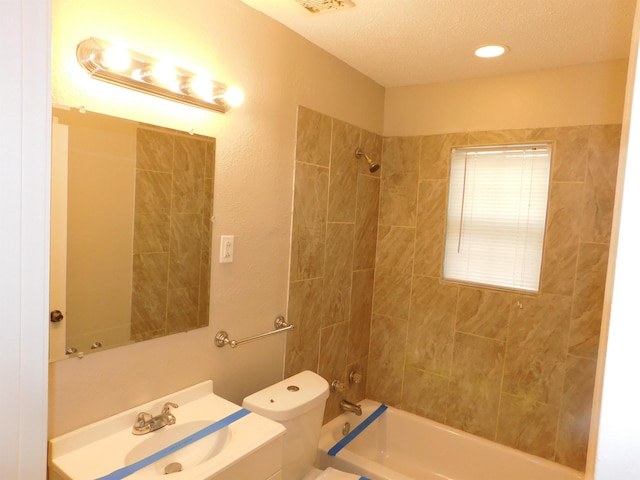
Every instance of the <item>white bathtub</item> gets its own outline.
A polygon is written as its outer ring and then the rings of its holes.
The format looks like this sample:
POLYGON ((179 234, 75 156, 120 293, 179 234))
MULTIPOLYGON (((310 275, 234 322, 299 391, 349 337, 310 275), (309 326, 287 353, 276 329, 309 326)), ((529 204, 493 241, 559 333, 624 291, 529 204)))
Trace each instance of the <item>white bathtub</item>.
POLYGON ((343 414, 322 427, 318 453, 318 466, 323 469, 330 466, 344 471, 358 474, 374 480, 583 480, 583 474, 574 470, 540 458, 484 439, 395 408, 390 407, 360 434, 348 444, 335 456, 329 456, 327 451, 343 438, 342 430, 345 422, 349 422, 352 430, 375 410, 381 404, 365 399, 361 404, 364 415, 343 414))

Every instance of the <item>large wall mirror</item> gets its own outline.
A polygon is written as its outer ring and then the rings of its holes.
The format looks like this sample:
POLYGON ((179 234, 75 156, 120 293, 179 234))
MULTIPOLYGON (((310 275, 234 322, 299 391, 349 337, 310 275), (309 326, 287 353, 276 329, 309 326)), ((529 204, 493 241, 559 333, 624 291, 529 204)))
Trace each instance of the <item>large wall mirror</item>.
POLYGON ((54 108, 52 126, 51 300, 50 359, 57 360, 206 326, 209 318, 211 227, 215 154, 215 139, 99 114, 64 108, 54 108))

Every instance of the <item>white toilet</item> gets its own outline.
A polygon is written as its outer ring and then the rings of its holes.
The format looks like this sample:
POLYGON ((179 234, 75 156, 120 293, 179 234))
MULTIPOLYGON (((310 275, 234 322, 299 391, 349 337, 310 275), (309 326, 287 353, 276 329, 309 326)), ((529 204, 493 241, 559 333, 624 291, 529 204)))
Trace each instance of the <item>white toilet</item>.
POLYGON ((335 480, 360 479, 360 476, 343 472, 330 468, 322 471, 313 467, 316 457, 325 404, 329 394, 329 387, 327 381, 311 371, 304 371, 255 393, 243 399, 243 407, 260 415, 281 423, 287 430, 284 440, 283 457, 283 480, 335 480))

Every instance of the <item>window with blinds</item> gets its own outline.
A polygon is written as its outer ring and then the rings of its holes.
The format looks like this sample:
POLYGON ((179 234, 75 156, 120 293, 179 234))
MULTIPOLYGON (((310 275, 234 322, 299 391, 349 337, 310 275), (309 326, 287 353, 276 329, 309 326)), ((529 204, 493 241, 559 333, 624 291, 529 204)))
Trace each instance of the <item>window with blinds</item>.
POLYGON ((451 162, 443 278, 447 280, 535 292, 539 287, 547 208, 551 155, 551 144, 539 144, 454 148, 451 154, 451 162))

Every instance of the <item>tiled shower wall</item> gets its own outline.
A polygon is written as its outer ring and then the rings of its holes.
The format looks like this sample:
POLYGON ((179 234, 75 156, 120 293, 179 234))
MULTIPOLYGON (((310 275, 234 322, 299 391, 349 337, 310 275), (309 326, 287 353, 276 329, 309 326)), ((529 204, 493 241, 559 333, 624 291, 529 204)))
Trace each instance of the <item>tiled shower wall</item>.
POLYGON ((304 108, 299 109, 294 204, 289 319, 296 327, 287 342, 286 376, 308 369, 318 372, 328 380, 343 380, 347 391, 330 396, 324 420, 337 416, 339 399, 359 400, 365 396, 583 471, 585 464, 609 244, 620 135, 617 125, 498 131, 383 139, 368 132, 304 108), (528 295, 441 282, 447 198, 449 155, 451 146, 518 143, 549 140, 554 144, 549 205, 540 295, 528 295), (380 171, 370 175, 365 160, 356 161, 353 152, 358 144, 373 158, 384 160, 380 171), (365 374, 366 387, 347 384, 351 369, 365 374))
POLYGON ((583 126, 577 127, 485 132, 385 139, 381 186, 377 256, 368 371, 367 396, 489 439, 582 470, 585 464, 608 253, 620 135, 620 126, 583 126), (518 143, 544 140, 555 142, 540 294, 527 295, 449 283, 441 281, 450 146, 518 143))
POLYGON ((355 158, 355 151, 359 146, 373 159, 379 160, 382 152, 382 137, 300 106, 298 114, 293 225, 288 320, 297 327, 288 334, 285 370, 286 377, 307 369, 320 373, 330 384, 334 379, 343 382, 346 389, 341 393, 332 393, 325 411, 325 419, 334 418, 339 412, 338 402, 344 398, 357 401, 364 397, 365 383, 349 384, 349 372, 354 371, 366 377, 375 262, 380 172, 370 173, 366 160, 355 158))
POLYGON ((141 340, 208 325, 210 268, 211 225, 215 147, 215 139, 184 134, 163 129, 137 128, 133 277, 131 316, 131 335, 133 340, 141 340))

